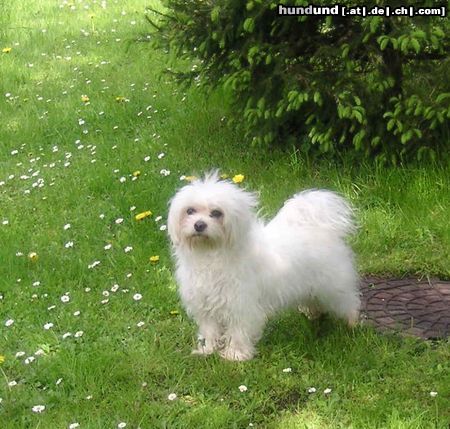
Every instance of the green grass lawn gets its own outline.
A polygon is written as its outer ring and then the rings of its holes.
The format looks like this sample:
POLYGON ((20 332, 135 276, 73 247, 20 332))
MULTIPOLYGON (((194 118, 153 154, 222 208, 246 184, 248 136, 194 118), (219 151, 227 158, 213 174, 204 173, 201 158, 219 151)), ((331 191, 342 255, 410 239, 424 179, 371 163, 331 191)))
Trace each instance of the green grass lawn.
POLYGON ((153 51, 143 35, 150 31, 142 13, 150 1, 24 1, 0 2, 0 220, 0 428, 7 428, 95 428, 295 428, 447 428, 450 417, 450 350, 447 342, 428 343, 377 334, 367 327, 351 331, 331 319, 312 324, 296 312, 288 312, 270 323, 259 346, 259 357, 247 363, 229 363, 214 356, 204 360, 189 356, 195 340, 195 327, 182 311, 177 295, 165 226, 168 200, 184 182, 179 178, 215 167, 230 175, 245 174, 244 186, 261 193, 262 213, 270 217, 291 194, 305 187, 325 187, 341 191, 358 208, 361 227, 353 242, 361 273, 450 277, 449 170, 442 166, 384 168, 367 165, 305 161, 295 150, 267 152, 252 148, 225 124, 230 113, 220 93, 205 96, 195 89, 184 92, 161 73, 168 61, 163 53, 153 51), (149 210, 153 214, 138 222, 134 215, 149 210))

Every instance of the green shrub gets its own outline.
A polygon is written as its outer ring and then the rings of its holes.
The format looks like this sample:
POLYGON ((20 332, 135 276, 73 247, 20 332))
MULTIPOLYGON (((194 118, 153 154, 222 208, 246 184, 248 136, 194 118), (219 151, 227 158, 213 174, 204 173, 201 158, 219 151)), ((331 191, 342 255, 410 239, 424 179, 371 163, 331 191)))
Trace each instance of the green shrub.
MULTIPOLYGON (((449 80, 450 73, 449 46, 450 25, 447 18, 433 17, 407 17, 277 16, 277 2, 260 0, 166 0, 164 13, 149 11, 149 20, 157 26, 156 39, 157 44, 183 58, 194 59, 195 65, 188 73, 178 73, 182 78, 196 81, 207 87, 223 86, 234 102, 236 115, 243 123, 246 138, 255 145, 294 144, 310 155, 350 150, 361 156, 376 157, 378 161, 393 163, 415 159, 435 158, 448 150, 449 142, 450 95, 449 80)), ((400 6, 402 2, 344 0, 340 5, 353 6, 400 6)), ((419 1, 407 5, 436 6, 435 1, 419 1)), ((297 0, 289 5, 306 6, 310 2, 297 0)), ((330 5, 329 1, 319 0, 314 5, 330 5)))

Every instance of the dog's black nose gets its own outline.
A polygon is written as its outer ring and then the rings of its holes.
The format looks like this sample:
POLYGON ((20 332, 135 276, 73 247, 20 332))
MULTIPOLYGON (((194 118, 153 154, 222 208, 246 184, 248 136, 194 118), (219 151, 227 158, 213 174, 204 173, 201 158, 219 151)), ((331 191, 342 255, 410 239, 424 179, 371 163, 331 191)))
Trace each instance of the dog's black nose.
POLYGON ((206 229, 207 225, 207 223, 203 221, 199 220, 194 224, 194 228, 196 232, 202 232, 206 229))

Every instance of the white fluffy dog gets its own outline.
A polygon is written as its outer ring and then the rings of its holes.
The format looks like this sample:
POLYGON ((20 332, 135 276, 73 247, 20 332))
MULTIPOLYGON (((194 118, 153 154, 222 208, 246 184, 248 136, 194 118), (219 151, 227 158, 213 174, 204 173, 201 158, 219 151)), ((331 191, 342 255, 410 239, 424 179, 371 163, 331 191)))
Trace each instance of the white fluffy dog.
POLYGON ((222 357, 231 360, 248 360, 254 356, 256 344, 260 338, 268 318, 284 307, 299 306, 314 314, 324 311, 343 319, 353 326, 358 321, 360 302, 358 287, 358 276, 355 270, 352 251, 343 239, 354 230, 352 210, 347 202, 335 193, 324 190, 308 190, 297 194, 287 201, 272 221, 266 224, 258 218, 255 212, 257 201, 255 194, 243 190, 229 181, 219 180, 217 171, 180 189, 171 201, 168 219, 168 228, 177 265, 176 273, 182 302, 199 327, 199 344, 193 353, 208 355, 217 350, 222 357))

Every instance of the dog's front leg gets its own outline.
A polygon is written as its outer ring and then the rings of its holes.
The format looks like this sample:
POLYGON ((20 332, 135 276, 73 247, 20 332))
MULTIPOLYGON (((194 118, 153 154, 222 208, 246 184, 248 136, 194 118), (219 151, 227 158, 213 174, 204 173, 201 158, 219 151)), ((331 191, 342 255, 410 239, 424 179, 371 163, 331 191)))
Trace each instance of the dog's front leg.
POLYGON ((219 346, 219 342, 222 335, 222 332, 219 324, 211 319, 203 319, 198 322, 199 328, 197 344, 197 348, 192 351, 192 354, 197 355, 209 355, 213 353, 219 346))
POLYGON ((255 318, 246 320, 242 318, 239 324, 233 325, 228 328, 223 339, 224 344, 223 348, 219 350, 220 355, 224 358, 228 360, 243 361, 252 359, 256 351, 256 347, 255 346, 262 334, 265 323, 265 318, 255 318))

